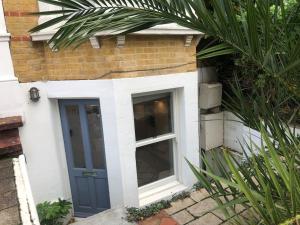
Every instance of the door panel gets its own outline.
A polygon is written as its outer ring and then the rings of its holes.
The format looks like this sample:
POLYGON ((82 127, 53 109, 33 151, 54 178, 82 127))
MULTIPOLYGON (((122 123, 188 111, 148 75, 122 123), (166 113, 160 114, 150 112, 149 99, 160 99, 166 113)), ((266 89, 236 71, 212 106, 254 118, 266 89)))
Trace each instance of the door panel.
MULTIPOLYGON (((104 193, 98 192, 97 193, 97 197, 96 195, 97 201, 97 208, 99 208, 100 209, 105 207, 105 205, 109 204, 109 200, 108 196, 103 194, 104 193)), ((100 190, 102 186, 103 187, 107 187, 108 185, 107 186, 107 181, 103 179, 95 179, 95 183, 96 189, 100 190)), ((102 191, 106 192, 107 191, 109 190, 102 189, 102 191)))
POLYGON ((109 194, 105 158, 105 154, 101 115, 99 103, 97 100, 59 100, 65 147, 67 159, 72 195, 75 216, 86 217, 110 208, 109 194))
POLYGON ((73 167, 76 168, 85 168, 85 160, 83 144, 82 136, 82 132, 80 122, 79 106, 77 105, 66 105, 65 108, 66 111, 69 129, 69 133, 72 150, 73 160, 73 167))
POLYGON ((90 198, 88 197, 90 192, 89 187, 89 185, 85 185, 88 183, 88 178, 86 177, 76 177, 76 187, 78 191, 78 202, 79 206, 85 207, 89 207, 91 204, 90 198))

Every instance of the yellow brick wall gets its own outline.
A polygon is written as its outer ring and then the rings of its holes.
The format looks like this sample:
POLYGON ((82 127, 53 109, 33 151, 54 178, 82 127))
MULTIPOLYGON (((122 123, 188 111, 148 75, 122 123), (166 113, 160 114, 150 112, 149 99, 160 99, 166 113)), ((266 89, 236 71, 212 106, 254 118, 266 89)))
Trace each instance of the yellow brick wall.
POLYGON ((5 15, 8 31, 12 34, 11 43, 12 56, 16 75, 21 82, 27 82, 41 80, 60 80, 83 79, 103 79, 144 76, 194 71, 196 68, 196 60, 195 56, 196 48, 194 41, 190 47, 184 47, 184 36, 144 36, 130 35, 126 36, 126 42, 124 48, 116 48, 116 37, 100 37, 101 49, 93 49, 88 41, 76 49, 67 49, 56 52, 52 52, 48 45, 43 42, 32 42, 29 35, 28 30, 37 24, 37 17, 27 15, 26 12, 32 12, 37 10, 37 4, 36 0, 3 0, 5 15))

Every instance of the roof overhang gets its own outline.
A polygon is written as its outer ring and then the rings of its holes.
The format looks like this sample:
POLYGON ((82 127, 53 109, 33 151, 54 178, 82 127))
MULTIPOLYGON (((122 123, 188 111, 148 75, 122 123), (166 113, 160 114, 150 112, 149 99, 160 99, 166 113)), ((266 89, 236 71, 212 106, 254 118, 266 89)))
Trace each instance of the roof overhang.
MULTIPOLYGON (((178 24, 167 24, 163 25, 158 25, 148 29, 136 32, 129 34, 130 35, 164 35, 181 36, 185 36, 185 46, 190 46, 191 42, 195 35, 196 37, 201 38, 204 34, 201 32, 197 31, 177 25, 178 24)), ((94 37, 90 38, 90 41, 94 49, 95 48, 100 48, 100 45, 97 39, 97 37, 113 35, 117 36, 117 45, 118 47, 122 47, 125 43, 125 36, 121 34, 122 32, 118 32, 114 31, 110 30, 112 31, 107 31, 99 32, 94 35, 94 37)), ((49 41, 52 37, 55 34, 56 30, 49 30, 40 32, 33 33, 31 34, 32 40, 33 41, 49 41)))
MULTIPOLYGON (((203 35, 203 33, 201 32, 190 29, 180 26, 176 24, 167 24, 165 25, 158 25, 148 29, 132 33, 134 35, 203 35)), ((50 40, 53 35, 54 35, 56 31, 54 30, 51 30, 47 31, 32 33, 32 35, 31 33, 32 41, 46 41, 50 40)), ((121 32, 109 31, 102 31, 104 32, 99 32, 94 35, 97 36, 119 35, 121 32)))

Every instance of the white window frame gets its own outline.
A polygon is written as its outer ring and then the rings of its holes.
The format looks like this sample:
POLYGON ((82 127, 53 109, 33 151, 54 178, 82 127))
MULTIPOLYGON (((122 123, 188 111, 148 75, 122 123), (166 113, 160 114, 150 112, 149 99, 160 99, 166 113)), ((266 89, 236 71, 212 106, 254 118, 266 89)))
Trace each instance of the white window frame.
MULTIPOLYGON (((138 147, 146 146, 148 145, 157 143, 168 140, 172 140, 173 162, 173 166, 174 174, 170 176, 153 182, 140 187, 138 186, 139 194, 143 194, 150 191, 167 184, 171 183, 175 181, 179 181, 181 176, 179 173, 181 171, 179 162, 178 157, 178 139, 181 135, 178 135, 179 130, 178 128, 179 124, 178 111, 178 100, 176 90, 163 90, 165 91, 160 91, 144 93, 136 94, 132 96, 132 99, 136 97, 152 96, 160 94, 164 94, 169 93, 171 98, 170 99, 171 120, 172 130, 170 133, 165 134, 136 141, 136 148, 135 150, 136 152, 138 147)), ((132 101, 132 106, 134 104, 132 101)))

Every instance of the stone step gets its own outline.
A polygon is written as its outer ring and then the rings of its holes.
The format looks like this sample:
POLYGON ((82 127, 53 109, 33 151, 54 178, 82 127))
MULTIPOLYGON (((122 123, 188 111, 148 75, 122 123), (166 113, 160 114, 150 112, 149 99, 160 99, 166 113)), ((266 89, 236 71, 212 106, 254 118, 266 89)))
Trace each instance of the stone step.
POLYGON ((0 131, 0 158, 2 158, 6 156, 16 156, 22 153, 22 148, 19 136, 19 132, 18 129, 12 129, 10 130, 0 131))
POLYGON ((23 124, 21 116, 16 116, 12 117, 0 118, 0 131, 8 130, 12 129, 15 129, 22 126, 23 124))
POLYGON ((74 223, 71 224, 74 225, 136 225, 136 223, 131 223, 126 221, 126 209, 122 207, 120 208, 109 209, 105 211, 100 213, 84 219, 80 219, 80 220, 74 223))

